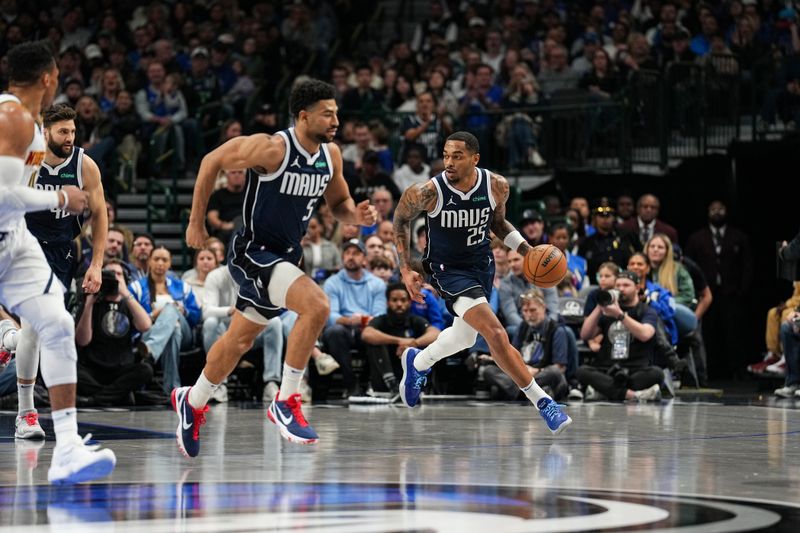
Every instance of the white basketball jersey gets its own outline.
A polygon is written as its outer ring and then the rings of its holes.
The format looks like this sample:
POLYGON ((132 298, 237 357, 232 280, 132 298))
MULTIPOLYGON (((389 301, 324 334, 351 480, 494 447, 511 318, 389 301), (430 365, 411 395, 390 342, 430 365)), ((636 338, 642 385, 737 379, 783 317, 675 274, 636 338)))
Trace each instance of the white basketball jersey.
MULTIPOLYGON (((46 156, 46 144, 41 125, 35 122, 33 136, 32 140, 26 152, 24 172, 20 177, 19 184, 23 185, 32 186, 35 182, 40 167, 46 156)), ((9 231, 18 227, 24 218, 24 213, 18 212, 0 212, 0 231, 9 231)), ((7 102, 15 102, 21 104, 20 100, 16 96, 9 94, 0 94, 0 104, 7 102)))

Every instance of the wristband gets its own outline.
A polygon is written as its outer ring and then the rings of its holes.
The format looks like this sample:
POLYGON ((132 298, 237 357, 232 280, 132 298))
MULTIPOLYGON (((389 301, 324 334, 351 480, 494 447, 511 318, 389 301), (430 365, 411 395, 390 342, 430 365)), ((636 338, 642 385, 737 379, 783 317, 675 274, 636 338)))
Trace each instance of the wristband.
POLYGON ((503 243, 513 251, 517 251, 520 245, 527 242, 525 238, 522 236, 518 230, 514 230, 514 231, 510 233, 504 238, 503 243))
POLYGON ((68 205, 68 196, 67 192, 63 189, 59 189, 59 192, 62 196, 64 201, 63 205, 59 208, 65 211, 68 205))

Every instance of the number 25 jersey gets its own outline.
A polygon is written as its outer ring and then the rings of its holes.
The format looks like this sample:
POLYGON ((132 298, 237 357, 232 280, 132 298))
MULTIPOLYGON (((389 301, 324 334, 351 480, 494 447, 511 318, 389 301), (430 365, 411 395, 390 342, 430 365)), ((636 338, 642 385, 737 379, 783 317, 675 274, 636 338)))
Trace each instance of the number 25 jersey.
POLYGON ((426 249, 423 259, 433 271, 442 270, 447 267, 463 270, 485 270, 491 262, 492 253, 490 248, 489 227, 496 204, 491 192, 490 173, 487 169, 476 168, 477 180, 472 189, 466 193, 458 190, 450 185, 444 172, 432 178, 438 196, 436 206, 427 216, 428 237, 426 249))

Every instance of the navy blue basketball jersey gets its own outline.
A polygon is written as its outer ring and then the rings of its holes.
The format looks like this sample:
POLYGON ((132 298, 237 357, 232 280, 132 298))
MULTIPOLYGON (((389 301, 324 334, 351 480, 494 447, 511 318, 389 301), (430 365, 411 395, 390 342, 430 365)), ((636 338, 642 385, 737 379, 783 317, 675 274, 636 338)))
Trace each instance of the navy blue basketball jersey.
POLYGON ((491 193, 490 174, 486 169, 476 168, 478 178, 473 188, 465 193, 451 187, 443 172, 432 179, 438 194, 436 206, 427 216, 428 237, 424 260, 428 262, 433 270, 443 270, 443 266, 467 270, 484 270, 491 263, 492 255, 490 246, 489 227, 495 206, 495 201, 491 193))
MULTIPOLYGON (((39 241, 48 244, 65 243, 71 241, 80 234, 83 222, 83 216, 70 214, 58 208, 53 208, 49 210, 26 214, 26 222, 29 230, 39 241)), ((81 172, 84 150, 79 147, 74 147, 72 152, 66 160, 54 168, 50 167, 46 162, 42 163, 34 182, 30 184, 34 188, 42 190, 59 190, 63 187, 69 185, 83 188, 83 181, 81 172)))
POLYGON ((248 169, 243 215, 242 237, 249 243, 248 247, 255 245, 271 252, 293 263, 298 263, 302 255, 301 241, 319 200, 323 195, 333 174, 333 163, 327 146, 324 142, 316 154, 311 155, 300 145, 293 127, 276 133, 284 138, 286 150, 283 162, 276 172, 269 174, 261 174, 254 169, 248 169))

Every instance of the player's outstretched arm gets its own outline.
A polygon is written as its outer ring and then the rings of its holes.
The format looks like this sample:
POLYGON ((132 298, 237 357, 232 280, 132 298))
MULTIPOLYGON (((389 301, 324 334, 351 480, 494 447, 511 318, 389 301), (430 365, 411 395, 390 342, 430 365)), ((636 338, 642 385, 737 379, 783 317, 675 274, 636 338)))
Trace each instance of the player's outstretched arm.
POLYGON ((281 136, 271 136, 264 134, 253 134, 255 135, 235 137, 209 153, 202 159, 195 186, 189 223, 186 234, 186 243, 193 248, 201 248, 208 237, 205 221, 208 202, 213 190, 214 184, 221 170, 233 170, 253 168, 260 172, 267 173, 279 167, 284 156, 285 145, 281 136))
POLYGON ((491 192, 494 197, 496 205, 490 227, 491 230, 497 238, 503 240, 507 247, 515 250, 519 253, 524 256, 531 248, 520 234, 506 218, 506 205, 509 195, 509 185, 506 179, 502 176, 492 173, 491 176, 491 192))
POLYGON ((421 275, 410 268, 411 254, 410 228, 411 221, 423 212, 429 212, 435 208, 437 200, 437 194, 435 186, 431 180, 423 184, 411 186, 402 195, 395 209, 393 223, 395 244, 398 253, 402 278, 412 299, 420 303, 424 303, 424 297, 421 291, 423 281, 421 275))
POLYGON ((57 191, 36 190, 23 185, 23 178, 27 149, 33 139, 34 121, 30 114, 19 104, 8 102, 0 105, 0 132, 31 132, 30 135, 0 135, 0 207, 4 210, 14 211, 22 213, 47 210, 57 207, 63 208, 70 213, 81 213, 86 206, 86 195, 75 187, 67 187, 57 191))
POLYGON ((335 218, 340 221, 347 223, 368 226, 374 225, 378 221, 377 210, 366 200, 356 204, 351 195, 346 181, 343 175, 343 163, 340 148, 331 142, 328 146, 333 166, 333 174, 325 193, 325 200, 335 218))
POLYGON ((83 187, 88 197, 89 209, 91 213, 92 245, 92 261, 84 277, 82 288, 89 293, 95 293, 99 290, 101 283, 101 272, 107 238, 108 222, 104 191, 98 166, 88 155, 84 153, 82 164, 83 187))

